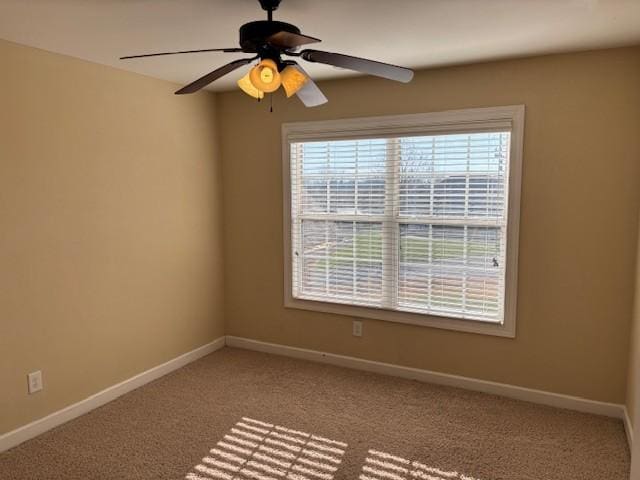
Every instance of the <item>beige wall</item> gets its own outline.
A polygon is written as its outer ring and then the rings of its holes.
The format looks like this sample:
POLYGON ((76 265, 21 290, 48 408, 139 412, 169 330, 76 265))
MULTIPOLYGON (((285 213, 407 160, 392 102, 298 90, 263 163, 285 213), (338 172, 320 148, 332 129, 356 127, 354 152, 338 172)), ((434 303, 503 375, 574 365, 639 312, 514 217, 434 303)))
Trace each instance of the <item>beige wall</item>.
POLYGON ((171 95, 176 85, 57 55, 0 41, 0 310, 0 434, 59 409, 223 335, 222 296, 221 180, 217 152, 214 95, 204 94, 182 98, 171 95), (26 373, 42 368, 46 389, 33 396, 26 395, 26 373))
POLYGON ((227 334, 366 358, 617 403, 624 402, 626 388, 629 324, 631 318, 640 184, 640 47, 551 56, 423 71, 408 86, 369 77, 321 82, 330 104, 314 109, 304 109, 297 100, 275 99, 274 113, 241 93, 225 93, 218 97, 224 184, 225 266, 225 317, 227 334), (364 321, 364 338, 351 337, 351 318, 283 308, 282 185, 280 129, 283 122, 437 111, 524 103, 527 107, 522 191, 517 339, 507 339, 368 320, 364 321))
POLYGON ((331 103, 316 109, 304 109, 297 100, 275 99, 274 112, 239 93, 174 97, 172 84, 0 41, 0 101, 0 435, 210 341, 225 333, 615 402, 624 402, 640 192, 640 48, 552 56, 424 71, 408 86, 366 77, 320 83, 331 103), (364 338, 351 337, 350 317, 283 309, 281 123, 286 122, 435 111, 523 103, 527 106, 521 225, 518 332, 515 340, 365 320, 364 338), (26 395, 26 373, 38 369, 44 371, 45 391, 33 396, 26 395), (222 243, 226 244, 223 278, 222 243), (226 331, 223 324, 223 282, 226 331))

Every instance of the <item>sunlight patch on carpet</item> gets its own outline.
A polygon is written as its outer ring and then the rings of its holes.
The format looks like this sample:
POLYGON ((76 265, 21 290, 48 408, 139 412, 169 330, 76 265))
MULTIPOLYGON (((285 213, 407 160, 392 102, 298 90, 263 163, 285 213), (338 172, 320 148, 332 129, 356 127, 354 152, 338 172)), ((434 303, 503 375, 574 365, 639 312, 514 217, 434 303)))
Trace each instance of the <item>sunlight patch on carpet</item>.
POLYGON ((243 417, 210 451, 208 455, 186 475, 185 480, 332 480, 342 460, 347 444, 339 441, 246 417, 243 417))
POLYGON ((389 453, 376 450, 369 450, 359 478, 359 480, 479 480, 479 479, 452 471, 443 470, 417 461, 412 461, 389 453))

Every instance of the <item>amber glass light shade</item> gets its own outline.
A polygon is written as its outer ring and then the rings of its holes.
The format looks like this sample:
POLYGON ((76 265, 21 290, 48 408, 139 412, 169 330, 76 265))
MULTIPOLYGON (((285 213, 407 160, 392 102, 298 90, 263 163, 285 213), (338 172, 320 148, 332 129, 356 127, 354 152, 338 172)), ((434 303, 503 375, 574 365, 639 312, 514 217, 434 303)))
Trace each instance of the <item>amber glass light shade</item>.
POLYGON ((248 95, 257 99, 261 99, 264 98, 264 93, 256 88, 251 82, 249 76, 249 72, 245 76, 240 79, 237 83, 240 89, 248 95))
POLYGON ((249 72, 249 78, 254 87, 258 90, 265 93, 269 93, 273 92, 279 88, 281 84, 281 77, 276 64, 273 60, 268 59, 264 59, 255 67, 249 72))
POLYGON ((289 64, 281 73, 281 82, 284 89, 287 97, 290 97, 299 91, 309 79, 307 75, 294 66, 289 64))

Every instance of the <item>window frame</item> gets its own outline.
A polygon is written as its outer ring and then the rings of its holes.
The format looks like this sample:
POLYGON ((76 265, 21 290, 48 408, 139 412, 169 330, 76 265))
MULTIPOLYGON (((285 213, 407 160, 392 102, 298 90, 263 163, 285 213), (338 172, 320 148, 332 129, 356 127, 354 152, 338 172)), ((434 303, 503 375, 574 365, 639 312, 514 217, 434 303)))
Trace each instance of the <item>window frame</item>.
POLYGON ((284 123, 282 129, 283 189, 284 290, 284 307, 415 325, 458 331, 514 338, 516 333, 519 227, 525 109, 524 105, 507 106, 456 110, 428 113, 304 122, 284 123), (497 130, 503 129, 511 132, 508 185, 504 311, 503 323, 497 323, 471 319, 456 318, 434 314, 417 313, 370 307, 295 298, 293 292, 291 210, 291 164, 290 145, 297 142, 327 140, 337 140, 397 136, 472 133, 497 130))

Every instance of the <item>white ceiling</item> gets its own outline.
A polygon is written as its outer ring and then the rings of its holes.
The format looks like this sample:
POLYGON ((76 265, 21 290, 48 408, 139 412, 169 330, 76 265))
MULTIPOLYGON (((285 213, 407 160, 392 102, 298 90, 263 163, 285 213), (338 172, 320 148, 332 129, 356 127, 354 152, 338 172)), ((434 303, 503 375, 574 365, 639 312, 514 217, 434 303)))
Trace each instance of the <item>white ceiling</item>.
MULTIPOLYGON (((315 48, 354 55, 416 68, 478 61, 509 57, 635 44, 640 43, 640 0, 283 0, 274 18, 296 24, 306 34, 324 39, 315 48)), ((180 83, 187 83, 233 59, 240 58, 242 54, 211 53, 119 61, 118 56, 158 51, 238 46, 238 28, 242 23, 266 17, 257 0, 0 0, 0 38, 180 83)), ((317 79, 349 75, 347 71, 316 64, 304 64, 307 71, 317 79)), ((242 74, 237 71, 212 85, 213 90, 229 90, 242 74)))

